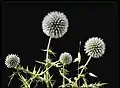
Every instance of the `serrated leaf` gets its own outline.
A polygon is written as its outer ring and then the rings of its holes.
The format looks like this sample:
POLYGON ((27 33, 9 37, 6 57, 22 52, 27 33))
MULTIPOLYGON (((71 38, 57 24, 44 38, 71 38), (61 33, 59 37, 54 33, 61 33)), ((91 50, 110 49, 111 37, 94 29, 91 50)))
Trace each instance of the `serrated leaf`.
POLYGON ((89 75, 92 77, 98 77, 92 73, 89 72, 89 75))

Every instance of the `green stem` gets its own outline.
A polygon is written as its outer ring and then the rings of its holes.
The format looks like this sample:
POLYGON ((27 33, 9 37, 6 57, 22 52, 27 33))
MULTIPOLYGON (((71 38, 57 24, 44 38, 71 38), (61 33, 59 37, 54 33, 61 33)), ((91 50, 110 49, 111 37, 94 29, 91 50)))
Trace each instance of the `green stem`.
MULTIPOLYGON (((79 74, 79 65, 80 63, 78 61, 78 76, 79 74)), ((78 81, 78 86, 80 86, 80 81, 78 81)))
MULTIPOLYGON (((25 85, 26 88, 30 88, 30 86, 27 82, 26 80, 25 83, 24 87, 25 85)), ((24 81, 21 77, 20 72, 19 74, 19 69, 17 68, 16 67, 18 75, 21 79, 22 80, 24 81)))
POLYGON ((85 78, 83 76, 83 80, 86 88, 88 88, 87 82, 85 78))
POLYGON ((51 40, 51 37, 50 37, 48 43, 47 48, 46 59, 46 63, 48 59, 48 53, 51 40))
MULTIPOLYGON (((76 82, 79 80, 85 68, 82 68, 82 69, 76 80, 76 82)), ((91 59, 91 55, 85 64, 84 67, 86 67, 91 59)))
MULTIPOLYGON (((51 40, 51 38, 50 36, 47 47, 46 59, 46 63, 47 63, 49 58, 48 57, 48 53, 51 40)), ((46 72, 45 70, 47 78, 46 80, 49 80, 49 70, 48 72, 49 68, 50 67, 46 66, 46 72)), ((47 87, 48 88, 49 88, 49 83, 46 83, 47 87)))
POLYGON ((64 75, 62 74, 60 70, 59 71, 60 73, 62 77, 63 77, 70 83, 72 83, 72 81, 64 75))
POLYGON ((53 65, 49 66, 51 67, 47 67, 45 71, 39 74, 40 75, 42 75, 48 71, 53 65))
MULTIPOLYGON (((63 76, 63 88, 65 87, 65 78, 63 76)), ((64 68, 64 64, 63 67, 63 75, 65 75, 64 68)))

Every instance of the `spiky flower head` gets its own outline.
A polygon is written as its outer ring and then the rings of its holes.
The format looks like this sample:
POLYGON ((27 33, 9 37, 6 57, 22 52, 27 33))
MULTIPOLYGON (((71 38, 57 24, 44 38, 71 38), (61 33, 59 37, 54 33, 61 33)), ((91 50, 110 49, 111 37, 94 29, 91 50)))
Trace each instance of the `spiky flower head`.
POLYGON ((70 64, 72 61, 72 57, 70 53, 65 52, 61 54, 60 57, 60 62, 62 62, 62 64, 67 65, 65 64, 70 64))
POLYGON ((68 28, 68 19, 67 19, 65 14, 64 16, 64 13, 56 11, 54 11, 49 13, 44 17, 44 18, 42 22, 42 27, 43 31, 46 35, 51 37, 52 38, 60 38, 61 37, 67 32, 68 28))
POLYGON ((85 52, 85 53, 89 54, 87 55, 93 57, 94 58, 98 58, 102 56, 105 52, 105 42, 104 44, 103 39, 96 37, 91 37, 93 38, 89 38, 89 40, 87 40, 84 47, 85 49, 84 48, 85 52))
POLYGON ((17 67, 17 64, 18 66, 20 62, 20 58, 15 54, 11 54, 7 56, 5 60, 5 65, 9 68, 13 68, 17 67))

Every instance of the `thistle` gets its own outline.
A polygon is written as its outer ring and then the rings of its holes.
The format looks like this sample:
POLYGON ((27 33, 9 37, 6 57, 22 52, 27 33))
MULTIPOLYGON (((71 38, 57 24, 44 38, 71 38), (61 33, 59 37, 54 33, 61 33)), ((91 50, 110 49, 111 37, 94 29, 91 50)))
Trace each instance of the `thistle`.
POLYGON ((52 38, 60 38, 61 37, 67 32, 68 28, 68 20, 66 16, 65 17, 64 13, 58 11, 54 11, 49 13, 47 13, 49 14, 45 16, 42 22, 42 27, 43 31, 46 35, 51 37, 52 38))
POLYGON ((9 68, 14 68, 18 66, 20 62, 20 58, 15 54, 10 54, 6 57, 5 61, 5 65, 9 68))
MULTIPOLYGON (((10 54, 6 57, 5 61, 5 65, 9 68, 14 68, 16 71, 9 77, 11 77, 9 82, 8 85, 8 87, 11 82, 11 81, 15 75, 17 75, 19 79, 23 84, 22 83, 21 88, 31 88, 31 84, 35 82, 36 82, 35 88, 37 87, 39 82, 41 82, 43 85, 43 81, 45 83, 47 88, 53 88, 56 81, 52 79, 55 74, 51 75, 49 71, 53 66, 57 68, 59 72, 63 79, 62 84, 63 85, 58 87, 67 88, 96 88, 103 87, 101 86, 108 84, 106 83, 99 83, 101 82, 96 83, 92 83, 88 84, 87 82, 86 75, 87 74, 86 69, 88 69, 87 66, 92 58, 100 58, 105 52, 105 44, 101 38, 95 37, 90 38, 85 42, 84 49, 85 52, 89 57, 85 64, 81 66, 82 56, 80 52, 81 44, 81 40, 79 43, 79 49, 77 58, 75 58, 73 62, 78 62, 78 66, 77 70, 78 70, 77 74, 78 75, 73 78, 75 80, 71 80, 72 77, 68 78, 66 75, 68 74, 67 65, 68 67, 70 63, 71 64, 73 59, 71 54, 67 52, 62 53, 59 57, 60 58, 57 58, 56 53, 49 49, 51 41, 52 38, 56 38, 55 39, 63 37, 68 30, 68 20, 65 14, 61 12, 57 11, 54 11, 49 13, 43 18, 42 25, 43 32, 48 36, 49 36, 49 40, 48 42, 47 49, 42 49, 42 51, 46 51, 46 57, 44 61, 43 62, 39 61, 35 61, 40 64, 40 66, 37 71, 37 69, 35 65, 32 72, 31 70, 30 72, 28 65, 25 69, 24 67, 20 65, 20 58, 15 54, 10 54), (54 55, 56 59, 57 60, 53 62, 51 56, 49 55, 54 55), (22 74, 30 75, 30 77, 24 77, 24 75, 22 74), (44 66, 44 69, 41 69, 41 65, 44 66), (84 80, 83 81, 83 83, 80 82, 80 79, 84 80)), ((97 76, 90 72, 88 72, 89 76, 93 77, 98 78, 97 76)))
POLYGON ((60 57, 60 62, 64 65, 70 64, 72 61, 72 55, 71 57, 70 53, 65 52, 61 54, 60 57))
POLYGON ((94 37, 90 38, 90 39, 86 41, 84 48, 85 47, 84 51, 85 49, 85 53, 87 53, 89 57, 90 56, 94 58, 98 58, 102 56, 105 52, 105 44, 101 38, 95 37, 94 37))

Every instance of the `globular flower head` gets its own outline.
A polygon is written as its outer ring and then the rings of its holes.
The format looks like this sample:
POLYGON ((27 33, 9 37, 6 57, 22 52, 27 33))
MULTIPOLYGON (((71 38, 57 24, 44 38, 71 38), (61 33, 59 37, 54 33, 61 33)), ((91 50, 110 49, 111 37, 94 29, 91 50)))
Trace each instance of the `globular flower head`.
POLYGON ((89 38, 89 40, 87 40, 84 47, 85 49, 84 48, 85 52, 85 53, 89 54, 87 55, 90 56, 94 58, 98 58, 102 56, 104 54, 105 50, 105 42, 104 44, 103 39, 96 37, 91 37, 93 38, 89 38))
POLYGON ((70 53, 65 52, 61 54, 60 57, 60 62, 62 62, 62 64, 67 65, 65 64, 70 64, 72 61, 72 57, 70 53))
POLYGON ((7 56, 5 60, 5 65, 9 68, 13 68, 17 67, 17 64, 18 66, 20 62, 20 58, 15 54, 11 54, 7 56))
POLYGON ((68 28, 68 18, 67 20, 66 15, 63 15, 65 14, 57 11, 53 11, 53 12, 48 13, 44 18, 42 22, 42 27, 43 31, 46 35, 51 37, 52 38, 60 38, 61 37, 67 32, 68 28))

